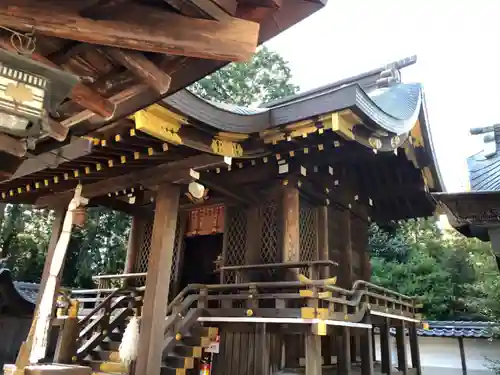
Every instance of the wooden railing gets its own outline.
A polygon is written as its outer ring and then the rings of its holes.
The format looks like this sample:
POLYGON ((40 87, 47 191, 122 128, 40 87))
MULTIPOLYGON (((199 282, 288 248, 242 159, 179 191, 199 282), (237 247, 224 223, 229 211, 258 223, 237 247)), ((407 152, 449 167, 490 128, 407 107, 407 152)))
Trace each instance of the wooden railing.
POLYGON ((65 328, 61 332, 58 347, 63 348, 71 348, 71 350, 62 350, 58 359, 62 362, 67 362, 69 358, 77 357, 81 359, 85 357, 107 338, 111 338, 113 330, 119 326, 123 326, 125 319, 134 314, 140 315, 144 287, 136 288, 129 286, 127 282, 131 279, 144 276, 143 274, 104 275, 93 277, 101 285, 103 280, 110 285, 121 285, 117 288, 102 288, 82 290, 73 290, 70 294, 69 298, 74 301, 73 306, 77 306, 75 311, 67 316, 60 317, 58 323, 65 328), (68 324, 69 320, 74 320, 74 323, 68 324))

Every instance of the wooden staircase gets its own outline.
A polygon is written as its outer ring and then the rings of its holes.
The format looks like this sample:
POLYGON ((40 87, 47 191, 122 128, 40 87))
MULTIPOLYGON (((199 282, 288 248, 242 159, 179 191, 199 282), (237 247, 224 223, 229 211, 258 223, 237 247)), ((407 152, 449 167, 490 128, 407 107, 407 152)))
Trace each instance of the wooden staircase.
MULTIPOLYGON (((135 295, 127 294, 121 295, 117 292, 113 292, 88 313, 80 322, 77 354, 74 362, 91 367, 94 375, 106 375, 129 374, 129 367, 120 361, 118 350, 129 318, 133 315, 137 299, 135 295)), ((169 315, 166 320, 166 327, 162 361, 161 375, 181 375, 197 373, 198 362, 202 355, 203 349, 208 347, 218 334, 218 329, 213 327, 205 327, 196 320, 204 313, 204 309, 194 308, 187 311, 185 317, 178 313, 169 315)))
MULTIPOLYGON (((214 340, 218 333, 218 328, 206 327, 196 324, 191 331, 184 336, 168 336, 166 341, 170 342, 168 352, 163 358, 163 362, 161 371, 161 375, 179 375, 192 374, 196 373, 197 361, 201 358, 203 348, 207 348, 210 344, 211 340, 214 340)), ((102 341, 97 347, 93 349, 90 355, 79 363, 91 367, 94 375, 129 374, 129 368, 120 361, 118 350, 121 340, 121 334, 114 334, 102 341)))

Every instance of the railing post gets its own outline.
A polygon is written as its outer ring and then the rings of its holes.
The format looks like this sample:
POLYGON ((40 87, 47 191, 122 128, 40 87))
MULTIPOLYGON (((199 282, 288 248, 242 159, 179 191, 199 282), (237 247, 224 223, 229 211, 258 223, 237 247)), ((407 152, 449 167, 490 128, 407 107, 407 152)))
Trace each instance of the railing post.
POLYGON ((202 287, 200 290, 200 297, 198 303, 198 307, 201 308, 207 308, 208 306, 208 298, 207 300, 208 294, 208 290, 206 287, 202 287))
POLYGON ((73 362, 73 358, 76 354, 77 350, 77 341, 79 335, 77 313, 78 315, 78 301, 75 300, 70 301, 70 306, 67 317, 64 321, 63 325, 59 333, 56 349, 53 362, 65 364, 70 364, 73 362))

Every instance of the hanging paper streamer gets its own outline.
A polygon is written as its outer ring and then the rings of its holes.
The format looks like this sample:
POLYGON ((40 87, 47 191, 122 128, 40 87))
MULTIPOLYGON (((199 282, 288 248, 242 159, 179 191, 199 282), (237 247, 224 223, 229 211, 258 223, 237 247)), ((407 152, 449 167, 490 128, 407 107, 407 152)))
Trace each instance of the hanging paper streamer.
POLYGON ((121 362, 128 366, 131 362, 135 360, 137 356, 139 337, 139 319, 134 315, 130 320, 127 326, 123 335, 122 341, 119 347, 119 355, 121 362))

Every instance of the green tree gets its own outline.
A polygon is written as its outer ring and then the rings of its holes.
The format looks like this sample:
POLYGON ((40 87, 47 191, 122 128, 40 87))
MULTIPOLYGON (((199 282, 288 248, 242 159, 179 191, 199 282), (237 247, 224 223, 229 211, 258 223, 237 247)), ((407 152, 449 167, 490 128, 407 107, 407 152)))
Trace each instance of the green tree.
POLYGON ((428 319, 469 320, 486 319, 487 315, 484 309, 487 292, 482 291, 478 283, 481 277, 481 271, 477 266, 474 257, 491 258, 491 253, 488 247, 476 240, 468 239, 455 232, 445 232, 440 229, 435 220, 412 220, 387 228, 372 227, 370 231, 370 243, 372 254, 373 282, 408 295, 422 297, 424 316, 428 319))
POLYGON ((270 50, 266 47, 261 47, 249 62, 239 63, 232 63, 212 74, 200 80, 190 87, 190 90, 205 99, 218 101, 224 103, 246 106, 257 105, 297 93, 299 89, 299 87, 291 83, 292 75, 287 63, 279 54, 270 50))

